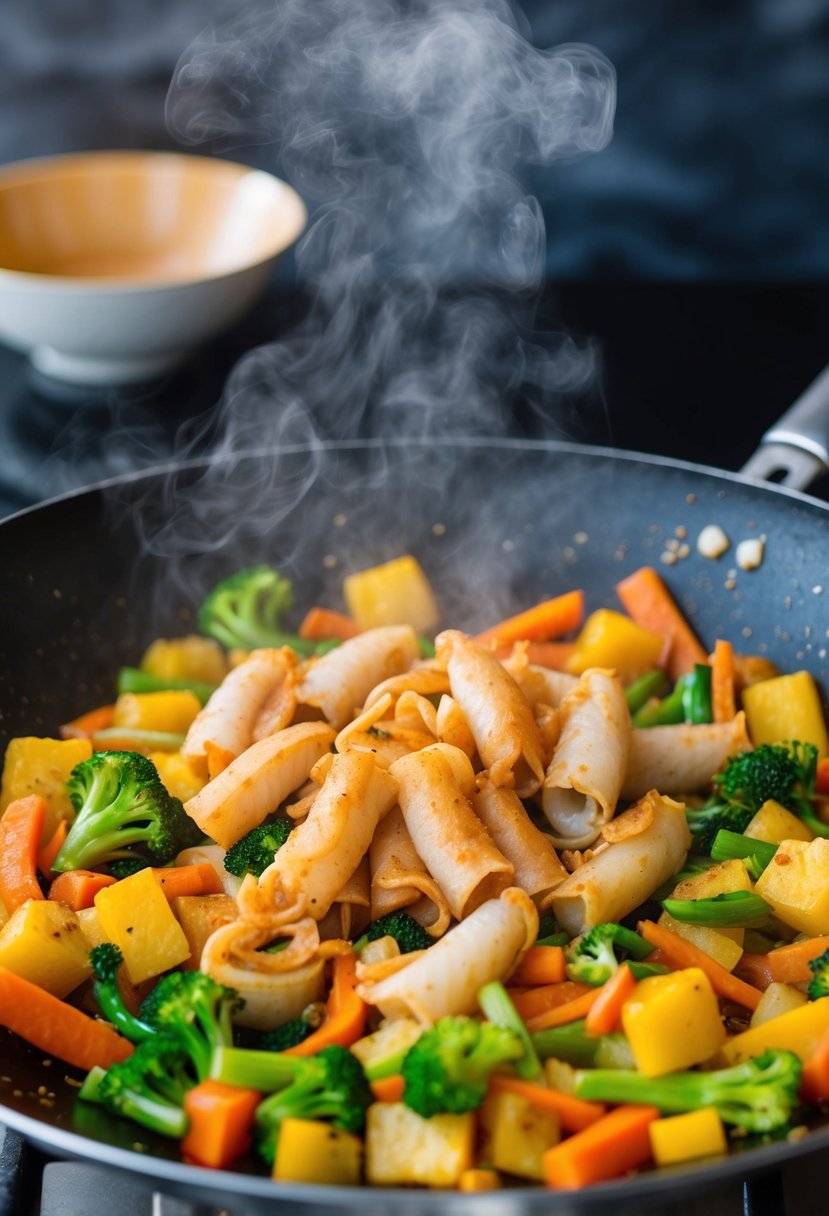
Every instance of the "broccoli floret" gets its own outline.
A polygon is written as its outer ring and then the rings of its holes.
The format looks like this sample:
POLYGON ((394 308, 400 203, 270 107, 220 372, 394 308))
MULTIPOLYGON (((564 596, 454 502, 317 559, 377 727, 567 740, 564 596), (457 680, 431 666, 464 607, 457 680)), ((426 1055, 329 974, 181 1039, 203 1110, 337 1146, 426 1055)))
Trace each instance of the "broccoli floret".
POLYGON ((95 978, 93 994, 104 1017, 114 1025, 120 1033, 134 1043, 139 1043, 153 1036, 156 1032, 152 1026, 133 1015, 127 1008, 119 991, 116 978, 118 969, 123 961, 122 951, 114 943, 105 942, 94 947, 89 954, 89 959, 95 978))
POLYGON ((209 1078, 212 1054, 215 1048, 233 1045, 232 1013, 242 1006, 236 991, 216 982, 210 976, 198 971, 172 972, 163 977, 141 1005, 140 1019, 155 1030, 174 1036, 182 1043, 190 1058, 199 1081, 209 1078))
POLYGON ((187 1130, 188 1120, 183 1108, 185 1094, 196 1083, 187 1051, 177 1036, 159 1034, 139 1045, 129 1058, 110 1067, 95 1086, 95 1098, 111 1111, 165 1136, 181 1138, 187 1130))
POLYGON ((434 940, 423 927, 407 912, 400 910, 384 916, 373 922, 359 940, 354 943, 354 949, 359 953, 367 943, 388 936, 394 937, 402 954, 426 949, 433 944, 434 940))
POLYGON ((125 858, 118 858, 109 863, 107 867, 110 875, 118 880, 128 877, 148 867, 150 863, 145 858, 131 857, 125 858))
POLYGON ((292 584, 277 571, 265 565, 259 565, 235 573, 216 585, 201 604, 197 621, 201 632, 214 638, 228 648, 239 647, 248 650, 260 647, 276 647, 287 646, 304 656, 319 654, 332 648, 332 641, 313 642, 287 632, 280 626, 281 619, 293 606, 292 584))
POLYGON ((296 1061, 297 1069, 292 1082, 267 1098, 259 1105, 255 1118, 256 1141, 259 1152, 269 1164, 273 1164, 281 1124, 285 1118, 328 1119, 333 1125, 353 1133, 359 1132, 364 1124, 366 1110, 374 1099, 361 1064, 351 1052, 339 1045, 331 1045, 321 1050, 317 1055, 296 1061))
POLYGON ((162 783, 154 764, 142 754, 125 751, 102 751, 76 765, 67 781, 67 793, 77 813, 52 868, 60 872, 75 869, 88 869, 117 859, 143 855, 162 865, 173 859, 180 850, 201 840, 202 832, 184 810, 180 801, 170 795, 162 783))
POLYGON ((614 1103, 636 1103, 655 1106, 668 1115, 710 1107, 716 1108, 723 1121, 753 1133, 770 1132, 787 1124, 797 1104, 802 1065, 795 1053, 783 1050, 768 1050, 761 1055, 731 1067, 714 1071, 684 1072, 649 1078, 636 1071, 592 1069, 578 1072, 575 1078, 575 1094, 581 1098, 614 1103))
POLYGON ((276 1052, 284 1052, 304 1041, 314 1032, 315 1028, 309 1020, 304 1017, 300 1017, 291 1020, 264 1033, 261 1040, 261 1047, 265 1050, 276 1052))
POLYGON ((652 952, 653 947, 635 932, 618 924, 610 922, 598 925, 589 930, 565 949, 566 969, 569 979, 597 986, 603 985, 618 968, 620 960, 616 957, 615 947, 623 949, 636 960, 642 960, 652 952))
POLYGON ((281 818, 269 823, 264 823, 251 830, 228 849, 224 861, 227 872, 241 878, 250 873, 258 878, 274 860, 274 855, 285 842, 293 829, 293 822, 286 818, 281 818))
POLYGON ((404 1057, 401 1071, 405 1082, 404 1103, 423 1117, 430 1117, 440 1113, 462 1113, 479 1108, 486 1097, 489 1075, 500 1065, 522 1059, 525 1049, 520 1037, 512 1030, 463 1016, 448 1016, 440 1019, 415 1042, 404 1057))
POLYGON ((686 808, 686 817, 688 825, 697 848, 704 853, 709 854, 719 831, 727 831, 738 834, 742 833, 755 813, 753 809, 724 802, 716 798, 708 800, 700 809, 686 808))
POLYGON ((813 1001, 829 995, 829 948, 817 957, 809 960, 808 965, 813 977, 809 983, 807 990, 808 997, 813 1001))

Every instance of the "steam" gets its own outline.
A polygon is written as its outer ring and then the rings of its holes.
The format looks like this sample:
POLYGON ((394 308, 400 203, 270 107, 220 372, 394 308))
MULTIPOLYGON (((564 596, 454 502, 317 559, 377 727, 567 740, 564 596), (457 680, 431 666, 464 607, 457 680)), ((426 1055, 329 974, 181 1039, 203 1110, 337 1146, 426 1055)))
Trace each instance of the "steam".
MULTIPOLYGON (((304 196, 313 217, 296 250, 297 277, 312 301, 306 318, 288 334, 242 358, 228 381, 219 415, 181 435, 180 456, 209 446, 216 460, 184 496, 171 494, 162 517, 145 529, 144 544, 154 554, 201 553, 269 533, 301 503, 310 512, 329 459, 326 442, 391 437, 408 448, 408 473, 440 486, 452 473, 441 463, 441 440, 466 435, 499 437, 515 431, 519 403, 525 432, 569 438, 578 431, 575 401, 596 373, 596 351, 564 334, 534 333, 534 311, 544 268, 544 229, 541 209, 520 178, 528 164, 556 173, 568 160, 601 150, 611 138, 615 96, 614 69, 599 51, 577 43, 539 51, 530 45, 515 9, 502 0, 278 0, 208 29, 191 45, 177 66, 167 101, 167 124, 180 141, 229 154, 253 142, 273 148, 272 167, 304 196), (268 451, 251 473, 250 453, 268 451)), ((309 533, 321 530, 309 516, 309 533)))

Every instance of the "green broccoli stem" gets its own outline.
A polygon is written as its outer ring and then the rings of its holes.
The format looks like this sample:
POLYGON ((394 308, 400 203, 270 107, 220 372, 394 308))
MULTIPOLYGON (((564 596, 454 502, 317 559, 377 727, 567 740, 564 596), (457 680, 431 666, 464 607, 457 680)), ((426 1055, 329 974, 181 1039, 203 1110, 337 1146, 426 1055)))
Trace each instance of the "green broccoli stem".
POLYGON ((685 721, 695 724, 707 724, 713 721, 711 690, 711 667, 707 664, 695 664, 694 671, 683 690, 682 697, 683 710, 685 721))
POLYGON ((586 1036, 584 1018, 565 1025, 536 1032, 530 1036, 534 1047, 540 1059, 555 1058, 566 1062, 576 1067, 589 1067, 594 1062, 600 1039, 586 1036))
POLYGON ((742 927, 760 928, 768 922, 771 916, 770 906, 758 895, 749 891, 733 891, 708 898, 696 899, 664 899, 661 906, 674 920, 690 924, 702 925, 715 928, 742 927))
POLYGON ((117 684, 117 694, 127 693, 142 694, 163 691, 192 691, 204 706, 218 685, 185 678, 161 677, 135 667, 122 667, 118 673, 117 684))
POLYGON ((493 981, 484 986, 478 993, 478 1003, 487 1020, 493 1024, 513 1031, 521 1041, 524 1051, 522 1056, 513 1063, 518 1076, 526 1080, 536 1080, 542 1072, 541 1064, 529 1033, 523 1020, 518 1013, 504 985, 499 981, 493 981))
POLYGON ((129 1012, 124 1004, 114 979, 110 981, 96 981, 93 986, 93 994, 102 1014, 125 1038, 134 1043, 142 1042, 152 1037, 156 1032, 154 1028, 129 1012))
POLYGON ((212 1053, 209 1073, 210 1079, 221 1081, 225 1083, 270 1093, 284 1088, 291 1084, 302 1070, 304 1061, 302 1057, 292 1057, 279 1052, 223 1046, 218 1046, 212 1053))
POLYGON ((186 1134, 189 1124, 188 1116, 183 1109, 143 1094, 125 1094, 121 1099, 118 1113, 159 1134, 175 1139, 180 1139, 186 1134))
POLYGON ((746 861, 752 877, 756 880, 770 863, 779 846, 722 828, 716 835, 711 850, 711 857, 716 862, 737 859, 746 861))
POLYGON ((97 832, 96 827, 101 818, 106 818, 106 811, 99 817, 90 817, 85 834, 77 833, 73 841, 68 837, 53 865, 53 869, 62 871, 78 869, 88 869, 99 863, 100 858, 115 859, 129 857, 132 846, 146 844, 151 838, 151 831, 150 827, 117 828, 109 832, 97 832), (72 847, 67 849, 67 843, 72 847))
POLYGON ((798 802, 795 812, 805 825, 817 836, 824 838, 829 838, 829 824, 824 823, 817 815, 812 804, 804 800, 798 802))
POLYGON ((625 696, 629 711, 633 714, 640 710, 652 699, 662 696, 668 687, 668 680, 663 670, 656 668, 645 673, 625 688, 625 696))
POLYGON ((87 1074, 77 1094, 78 1098, 88 1102, 101 1104, 103 1100, 100 1093, 100 1088, 101 1082, 106 1074, 106 1070, 100 1066, 94 1065, 87 1074))
POLYGON ((539 946, 563 946, 569 943, 571 937, 565 931, 551 934, 544 937, 539 937, 535 944, 539 946))
POLYGON ((660 701, 656 702, 649 700, 633 715, 633 725, 637 728, 647 728, 659 725, 672 725, 682 723, 685 718, 683 700, 685 688, 693 677, 686 675, 680 677, 677 681, 672 692, 660 701))

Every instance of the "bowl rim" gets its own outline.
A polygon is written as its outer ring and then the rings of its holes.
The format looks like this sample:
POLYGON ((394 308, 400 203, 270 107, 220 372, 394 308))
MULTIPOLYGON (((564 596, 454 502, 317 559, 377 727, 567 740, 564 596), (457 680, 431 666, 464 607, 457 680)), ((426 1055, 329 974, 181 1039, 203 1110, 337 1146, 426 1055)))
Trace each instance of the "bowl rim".
POLYGON ((172 167, 176 162, 184 162, 189 169, 240 180, 253 175, 276 188, 274 198, 281 194, 289 221, 277 240, 271 239, 259 253, 214 273, 194 272, 154 277, 129 274, 106 276, 80 275, 58 275, 13 269, 0 265, 0 284, 16 285, 27 290, 45 290, 62 294, 81 291, 103 295, 135 294, 217 282, 265 265, 287 249, 301 236, 308 223, 308 211, 298 192, 287 182, 266 170, 224 158, 171 150, 114 148, 52 154, 22 159, 0 166, 0 193, 30 181, 48 179, 53 170, 70 171, 76 165, 85 175, 104 174, 114 168, 138 167, 149 161, 172 167))

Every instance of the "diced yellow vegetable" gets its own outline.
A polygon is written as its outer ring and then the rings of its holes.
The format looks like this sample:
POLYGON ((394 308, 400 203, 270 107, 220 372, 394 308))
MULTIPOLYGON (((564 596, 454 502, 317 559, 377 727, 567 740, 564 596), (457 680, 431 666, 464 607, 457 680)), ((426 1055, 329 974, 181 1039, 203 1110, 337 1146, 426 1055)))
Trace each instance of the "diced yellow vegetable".
POLYGON ((322 1184, 327 1185, 360 1185, 363 1146, 359 1137, 322 1121, 286 1118, 281 1125, 272 1177, 278 1181, 322 1184))
POLYGON ((217 641, 193 635, 177 639, 159 639, 153 642, 143 656, 140 665, 144 671, 164 679, 189 679, 212 684, 221 683, 228 671, 227 659, 217 641))
POLYGON ((189 943, 151 869, 147 868, 99 891, 95 899, 95 905, 105 937, 121 949, 127 974, 132 983, 139 983, 185 962, 191 956, 189 943))
POLYGON ((344 595, 350 614, 361 629, 398 624, 408 624, 418 631, 424 632, 436 627, 439 616, 434 596, 427 578, 416 559, 408 555, 346 577, 343 586, 344 595))
POLYGON ((829 1027, 829 997, 825 997, 789 1011, 729 1039, 722 1050, 722 1055, 727 1064, 736 1064, 746 1059, 758 1056, 768 1049, 780 1049, 793 1051, 804 1063, 815 1050, 822 1036, 829 1027))
MULTIPOLYGON (((691 924, 677 921, 664 911, 657 922, 677 935, 691 942, 731 972, 739 961, 743 953, 743 948, 734 938, 735 930, 715 929, 708 926, 691 924)), ((737 933, 745 931, 736 930, 737 933)))
POLYGON ((775 844, 787 839, 797 839, 807 841, 814 839, 814 834, 805 823, 775 800, 769 799, 758 810, 744 830, 744 834, 752 838, 775 844))
POLYGON ((480 1112, 480 1125, 482 1136, 481 1159, 497 1169, 527 1179, 541 1181, 544 1176, 542 1157, 544 1152, 560 1141, 560 1121, 555 1112, 542 1110, 520 1095, 505 1092, 489 1094, 480 1112))
POLYGON ((548 1057, 543 1064, 545 1082, 549 1088, 565 1093, 574 1094, 575 1090, 576 1070, 569 1062, 552 1057, 548 1057))
POLYGON ((663 637, 642 628, 622 613, 608 609, 598 609, 586 619, 567 663, 568 670, 577 675, 591 667, 615 668, 620 680, 626 684, 658 665, 664 642, 663 637))
POLYGON ((423 1026, 412 1018, 401 1017, 384 1021, 377 1030, 353 1043, 350 1049, 360 1061, 371 1080, 379 1080, 392 1075, 400 1071, 400 1053, 407 1051, 423 1033, 423 1026))
POLYGON ((467 1193, 482 1193, 501 1188, 501 1182, 498 1173, 493 1169, 483 1167, 481 1168, 473 1168, 463 1171, 458 1182, 458 1190, 467 1193))
POLYGON ((197 775, 187 760, 178 752, 163 752, 155 751, 149 753, 149 758, 156 767, 163 784, 171 795, 185 802, 199 793, 206 783, 205 779, 197 775))
POLYGON ((76 913, 79 924, 86 943, 86 947, 88 951, 107 940, 106 936, 101 925, 98 911, 94 906, 80 910, 76 913))
POLYGON ((198 969, 203 949, 208 937, 217 929, 235 920, 238 915, 238 906, 231 896, 219 894, 197 896, 179 896, 172 900, 172 910, 184 933, 190 949, 190 957, 182 963, 185 969, 198 969))
POLYGON ((435 1188, 455 1187, 463 1172, 472 1166, 475 1131, 474 1114, 440 1114, 427 1119, 420 1116, 401 1103, 375 1103, 368 1108, 366 1126, 366 1176, 369 1183, 376 1185, 423 1185, 435 1188))
POLYGON ((89 948, 75 913, 65 905, 55 901, 33 899, 17 908, 0 931, 0 965, 61 998, 73 991, 92 971, 87 957, 89 948))
POLYGON ((798 840, 785 840, 780 843, 772 860, 755 885, 755 889, 771 906, 777 919, 796 930, 814 936, 829 933, 829 840, 819 837, 809 842, 798 840))
POLYGON ((808 995, 792 984, 777 982, 772 982, 764 992, 750 1019, 750 1024, 752 1028, 759 1026, 794 1009, 799 1008, 807 1003, 808 995))
POLYGON ((47 810, 42 839, 49 840, 61 820, 71 821, 76 815, 66 791, 66 783, 74 767, 92 755, 91 741, 84 739, 61 740, 33 737, 18 737, 10 740, 6 752, 0 796, 0 812, 4 811, 11 801, 33 794, 40 794, 46 802, 47 810))
POLYGON ((699 1110, 656 1120, 649 1125, 649 1132, 654 1161, 659 1165, 668 1165, 709 1156, 727 1153, 727 1140, 720 1116, 712 1106, 699 1110))
POLYGON ((743 690, 742 699, 747 718, 748 730, 755 747, 765 743, 774 744, 792 740, 814 743, 821 757, 829 755, 829 736, 818 692, 813 678, 809 672, 802 671, 759 682, 743 690))
MULTIPOLYGON (((707 870, 677 884, 672 894, 673 899, 694 899, 713 898, 717 895, 739 891, 752 891, 753 885, 744 862, 738 858, 718 863, 707 870)), ((724 937, 732 939, 738 946, 743 947, 745 932, 744 928, 722 928, 716 931, 724 937)), ((681 935, 705 948, 702 944, 702 939, 683 933, 681 935)))
POLYGON ((177 733, 185 733, 201 708, 201 702, 191 690, 168 690, 148 693, 123 693, 116 699, 113 720, 114 727, 177 733))
POLYGON ((622 1009, 622 1023, 639 1071, 649 1077, 689 1068, 710 1059, 720 1049, 727 1036, 720 1015, 718 1001, 708 978, 700 968, 687 968, 669 974, 649 977, 640 982, 622 1009))

